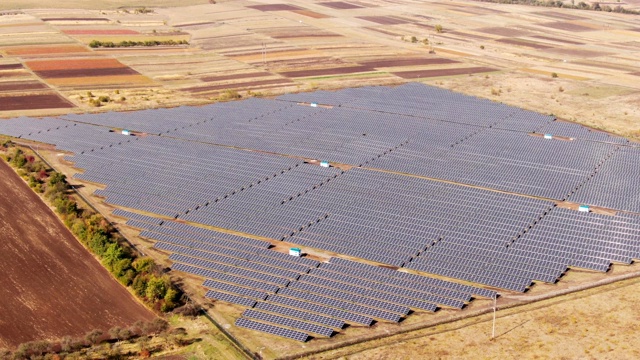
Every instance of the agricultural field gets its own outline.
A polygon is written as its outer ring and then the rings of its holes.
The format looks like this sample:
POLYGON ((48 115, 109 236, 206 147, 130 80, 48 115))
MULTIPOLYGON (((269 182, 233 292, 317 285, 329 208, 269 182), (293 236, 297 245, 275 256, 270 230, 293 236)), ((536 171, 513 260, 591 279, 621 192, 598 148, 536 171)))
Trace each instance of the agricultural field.
POLYGON ((102 265, 78 242, 57 217, 12 169, 3 160, 0 164, 0 189, 2 201, 0 201, 0 227, 2 231, 2 242, 0 246, 3 258, 0 269, 4 275, 0 291, 1 297, 0 302, 3 312, 0 318, 0 348, 12 348, 24 342, 43 339, 56 339, 67 335, 80 336, 94 329, 106 330, 114 326, 128 326, 139 320, 147 321, 154 318, 153 313, 140 303, 104 269, 102 265))
POLYGON ((236 96, 269 96, 292 92, 371 85, 397 84, 417 81, 549 114, 627 136, 637 136, 640 126, 633 119, 639 115, 636 104, 640 95, 637 61, 640 21, 637 16, 602 12, 482 3, 470 1, 416 3, 412 2, 359 1, 275 2, 194 1, 172 9, 176 2, 158 1, 146 4, 148 11, 138 12, 123 1, 107 1, 101 10, 83 9, 77 1, 62 1, 56 9, 40 9, 25 0, 2 3, 5 14, 0 18, 0 86, 0 96, 13 96, 0 111, 0 116, 41 115, 93 111, 122 110, 207 103, 236 96), (110 42, 159 40, 188 41, 190 45, 142 47, 91 48, 87 45, 94 40, 110 42), (37 110, 25 110, 23 103, 38 102, 37 110), (97 96, 108 96, 110 101, 96 105, 97 96), (113 61, 107 69, 98 64, 103 61, 113 61))

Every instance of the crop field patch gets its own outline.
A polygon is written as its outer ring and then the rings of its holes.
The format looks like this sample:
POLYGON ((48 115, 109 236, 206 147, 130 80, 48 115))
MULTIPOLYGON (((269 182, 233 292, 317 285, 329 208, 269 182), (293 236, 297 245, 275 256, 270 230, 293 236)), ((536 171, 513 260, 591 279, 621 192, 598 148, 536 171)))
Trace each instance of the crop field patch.
POLYGON ((371 67, 367 66, 351 66, 349 67, 328 68, 316 69, 300 70, 280 72, 279 73, 284 76, 293 78, 310 77, 322 76, 331 75, 342 75, 365 72, 369 72, 375 70, 371 67))
POLYGON ((87 77, 103 77, 125 75, 140 75, 137 71, 127 67, 117 67, 113 68, 91 68, 69 69, 46 70, 34 71, 38 76, 45 79, 58 78, 87 77))
POLYGON ((22 64, 18 63, 14 63, 12 64, 0 64, 0 71, 5 70, 14 70, 23 69, 23 68, 22 64))
POLYGON ((365 7, 358 5, 350 3, 339 1, 335 1, 337 2, 322 2, 317 4, 323 6, 328 7, 334 9, 344 10, 351 9, 360 9, 365 7))
POLYGON ((234 74, 218 76, 208 76, 200 78, 204 82, 212 82, 232 80, 250 78, 255 78, 271 76, 275 74, 268 72, 252 72, 250 73, 234 74))
POLYGON ((53 60, 47 60, 27 61, 26 64, 31 70, 36 71, 58 70, 71 69, 101 69, 110 68, 127 67, 116 59, 106 58, 87 58, 85 59, 75 59, 53 60))
POLYGON ((563 38, 553 37, 541 35, 534 35, 530 36, 530 37, 538 39, 551 41, 564 44, 577 45, 585 45, 583 44, 585 43, 576 41, 564 39, 563 38))
POLYGON ((484 27, 486 28, 475 29, 474 31, 483 33, 487 34, 496 35, 504 37, 518 37, 530 35, 530 32, 507 27, 484 27))
POLYGON ((118 85, 130 87, 153 84, 153 81, 142 75, 114 75, 112 76, 77 77, 67 78, 52 78, 47 80, 48 83, 54 86, 67 87, 82 89, 95 88, 95 86, 99 86, 118 85))
POLYGON ((527 47, 535 49, 548 49, 553 47, 551 46, 527 40, 515 38, 501 38, 494 41, 501 43, 520 46, 527 47))
POLYGON ((589 27, 568 22, 557 21, 559 22, 553 22, 538 24, 541 26, 560 30, 574 32, 581 32, 594 31, 594 29, 589 27))
POLYGON ((408 58, 404 59, 400 58, 396 58, 394 59, 385 59, 365 61, 359 61, 360 64, 374 68, 401 67, 415 66, 426 65, 432 65, 449 64, 460 63, 457 61, 445 58, 408 58))
POLYGON ((0 270, 4 275, 0 290, 0 307, 4 310, 0 322, 0 347, 13 347, 23 342, 35 340, 57 338, 68 335, 80 336, 95 328, 106 330, 113 326, 128 326, 139 320, 147 321, 153 319, 154 315, 134 299, 132 295, 114 279, 98 261, 78 242, 44 203, 3 160, 0 165, 0 215, 0 226, 3 230, 3 240, 0 244, 3 260, 0 264, 0 270))
POLYGON ((538 12, 534 12, 531 14, 541 15, 547 17, 564 20, 582 20, 587 19, 587 18, 562 12, 552 11, 540 11, 538 12))
POLYGON ((246 6, 249 8, 265 12, 274 11, 283 11, 304 10, 302 8, 295 6, 287 4, 266 4, 264 5, 260 5, 246 6))
POLYGON ((35 81, 12 81, 10 82, 0 82, 0 92, 15 91, 35 90, 48 89, 47 85, 43 83, 35 81))
POLYGON ((594 51, 594 50, 570 48, 563 47, 561 48, 556 48, 546 49, 543 51, 555 54, 574 56, 583 58, 598 57, 611 55, 612 54, 607 52, 601 51, 594 51))
POLYGON ((472 74, 490 72, 498 71, 498 69, 486 67, 471 67, 467 68, 438 69, 436 69, 409 71, 392 72, 392 74, 400 77, 406 79, 411 79, 426 78, 435 77, 450 76, 472 74))
POLYGON ((79 45, 58 45, 56 46, 35 46, 17 47, 5 48, 4 51, 7 55, 12 56, 44 55, 49 54, 55 54, 78 53, 86 53, 90 50, 83 46, 79 45))
POLYGON ((0 96, 0 111, 20 110, 43 109, 53 109, 74 108, 74 105, 56 93, 49 93, 49 94, 21 95, 0 96))
POLYGON ((109 22, 111 21, 107 18, 95 17, 70 17, 66 18, 62 17, 49 17, 45 18, 41 18, 42 21, 49 22, 109 22))
POLYGON ((326 18, 332 17, 331 16, 316 12, 309 10, 293 10, 293 12, 298 14, 317 19, 326 18))
POLYGON ((394 25, 405 24, 410 23, 410 21, 406 19, 398 18, 400 17, 384 16, 360 16, 356 18, 383 25, 394 25))
POLYGON ((68 35, 136 35, 141 34, 137 31, 126 29, 67 29, 61 31, 68 35))

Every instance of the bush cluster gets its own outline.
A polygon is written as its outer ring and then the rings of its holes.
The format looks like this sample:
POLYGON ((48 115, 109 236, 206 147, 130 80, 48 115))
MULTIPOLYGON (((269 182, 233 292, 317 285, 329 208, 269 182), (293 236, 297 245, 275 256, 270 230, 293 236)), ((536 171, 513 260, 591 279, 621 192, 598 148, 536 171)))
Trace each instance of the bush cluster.
POLYGON ((107 48, 130 47, 150 47, 163 45, 164 46, 189 45, 189 42, 185 40, 156 40, 134 41, 123 41, 116 43, 109 41, 105 41, 93 40, 88 44, 92 48, 98 48, 102 47, 107 48))
POLYGON ((27 154, 15 147, 11 147, 11 143, 5 143, 1 146, 11 149, 6 151, 6 160, 18 170, 19 175, 26 179, 30 187, 35 191, 43 194, 61 217, 65 224, 80 241, 92 252, 99 257, 102 263, 120 283, 131 288, 141 299, 157 311, 168 312, 181 305, 181 293, 172 284, 170 279, 152 259, 147 257, 137 257, 129 248, 122 245, 124 240, 111 224, 99 214, 89 210, 79 208, 64 175, 47 168, 42 162, 27 154))
POLYGON ((181 328, 171 329, 167 321, 160 318, 147 322, 139 321, 128 327, 115 326, 105 332, 99 329, 94 329, 79 337, 66 336, 57 340, 40 340, 21 343, 15 351, 0 350, 0 359, 13 359, 17 360, 28 359, 100 358, 123 359, 130 356, 135 358, 148 357, 151 352, 159 351, 176 346, 187 345, 194 340, 187 339, 185 329, 181 328), (124 344, 137 344, 138 351, 126 352, 118 345, 124 344), (161 347, 152 348, 148 345, 153 337, 160 339, 161 347))

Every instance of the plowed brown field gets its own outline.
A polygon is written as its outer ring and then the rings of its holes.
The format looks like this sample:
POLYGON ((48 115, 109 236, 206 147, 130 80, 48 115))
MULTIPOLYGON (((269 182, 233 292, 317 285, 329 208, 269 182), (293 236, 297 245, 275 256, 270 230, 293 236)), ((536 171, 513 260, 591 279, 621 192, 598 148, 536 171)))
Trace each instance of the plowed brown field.
POLYGON ((116 325, 123 326, 129 325, 138 320, 151 320, 155 316, 132 297, 72 235, 61 222, 33 191, 26 185, 4 161, 0 161, 0 252, 2 259, 0 266, 2 277, 0 284, 0 347, 14 347, 23 342, 39 339, 58 338, 65 335, 80 336, 95 328, 106 330, 116 325))

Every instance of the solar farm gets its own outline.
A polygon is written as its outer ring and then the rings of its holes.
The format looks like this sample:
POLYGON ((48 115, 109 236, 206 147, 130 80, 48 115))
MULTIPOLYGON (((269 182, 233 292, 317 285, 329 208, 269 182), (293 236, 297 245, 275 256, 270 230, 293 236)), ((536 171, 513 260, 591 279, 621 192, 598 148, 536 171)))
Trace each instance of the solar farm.
POLYGON ((302 342, 315 342, 325 338, 349 336, 353 328, 369 328, 381 323, 400 324, 410 317, 445 310, 462 313, 473 303, 526 292, 542 284, 557 284, 572 269, 606 274, 613 265, 628 265, 640 257, 640 210, 638 145, 626 139, 544 115, 418 83, 411 83, 395 87, 369 87, 282 95, 275 99, 253 99, 194 107, 143 110, 138 112, 66 115, 41 119, 23 117, 0 122, 0 134, 54 145, 78 171, 73 177, 76 182, 101 186, 93 195, 115 209, 112 215, 138 231, 140 237, 152 241, 154 249, 167 255, 173 273, 198 278, 206 299, 242 309, 235 326, 302 342), (301 248, 303 257, 288 255, 288 248, 301 248))

